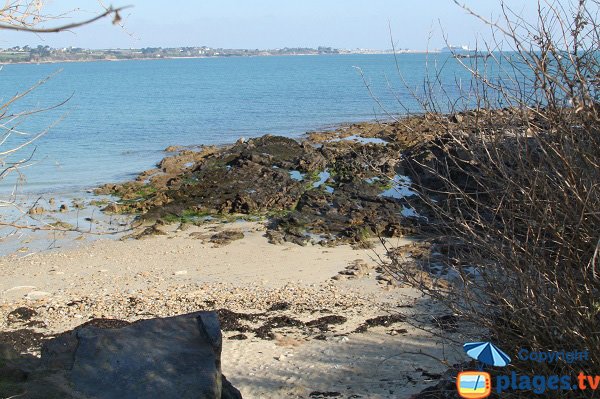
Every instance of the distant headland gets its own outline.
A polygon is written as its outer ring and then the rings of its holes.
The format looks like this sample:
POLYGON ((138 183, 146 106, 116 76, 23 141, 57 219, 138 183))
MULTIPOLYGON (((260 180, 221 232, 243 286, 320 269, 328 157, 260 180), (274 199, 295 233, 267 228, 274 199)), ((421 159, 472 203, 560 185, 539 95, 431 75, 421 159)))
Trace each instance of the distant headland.
MULTIPOLYGON (((0 49, 0 63, 31 63, 64 62, 101 61, 148 59, 189 58, 264 56, 326 55, 337 54, 392 54, 395 50, 353 49, 338 49, 330 47, 306 48, 301 47, 268 49, 234 49, 214 48, 205 46, 197 47, 178 47, 170 48, 154 47, 122 49, 90 49, 70 47, 62 48, 55 48, 39 45, 34 47, 26 45, 0 49)), ((425 51, 403 49, 396 49, 395 53, 421 53, 425 51)))

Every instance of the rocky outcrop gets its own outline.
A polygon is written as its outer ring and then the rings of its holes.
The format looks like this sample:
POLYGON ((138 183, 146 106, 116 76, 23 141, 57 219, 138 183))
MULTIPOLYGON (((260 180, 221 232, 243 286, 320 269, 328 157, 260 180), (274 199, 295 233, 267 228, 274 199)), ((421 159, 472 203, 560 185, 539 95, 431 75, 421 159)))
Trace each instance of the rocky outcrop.
POLYGON ((176 154, 161 161, 157 168, 143 173, 135 181, 117 185, 106 185, 96 192, 119 196, 122 200, 105 208, 107 212, 139 213, 141 221, 147 224, 161 219, 191 223, 234 214, 266 217, 270 220, 268 236, 273 243, 287 241, 303 245, 310 241, 328 245, 347 243, 362 246, 369 237, 383 236, 390 237, 412 234, 420 218, 407 216, 406 210, 414 207, 407 195, 401 193, 403 187, 396 187, 403 153, 406 147, 424 139, 420 135, 434 124, 424 118, 410 118, 405 121, 412 130, 407 133, 400 124, 355 124, 334 132, 310 134, 306 140, 300 141, 284 137, 266 135, 217 149, 204 147, 195 156, 193 151, 179 149, 176 154))
POLYGON ((273 244, 286 241, 304 245, 311 241, 326 245, 345 243, 361 246, 371 237, 389 237, 410 235, 423 227, 423 222, 436 216, 418 195, 408 194, 411 187, 427 197, 443 201, 445 182, 440 176, 448 174, 453 184, 486 200, 475 178, 480 164, 473 154, 486 152, 473 147, 478 145, 474 137, 483 128, 493 131, 507 127, 521 128, 515 109, 470 111, 451 115, 434 114, 407 117, 393 123, 359 123, 341 127, 334 131, 309 133, 302 141, 271 135, 245 140, 223 147, 200 147, 197 151, 181 148, 174 149, 175 153, 161 161, 157 168, 144 172, 133 182, 103 187, 97 192, 119 196, 122 200, 105 208, 108 212, 141 214, 140 220, 148 225, 159 219, 195 223, 235 214, 269 218, 267 237, 273 244))

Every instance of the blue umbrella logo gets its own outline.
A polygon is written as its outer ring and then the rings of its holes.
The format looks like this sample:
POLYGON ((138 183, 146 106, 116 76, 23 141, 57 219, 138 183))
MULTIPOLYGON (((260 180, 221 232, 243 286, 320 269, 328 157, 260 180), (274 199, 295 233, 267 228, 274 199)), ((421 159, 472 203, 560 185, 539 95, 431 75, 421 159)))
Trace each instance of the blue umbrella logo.
POLYGON ((472 343, 465 343, 463 347, 468 356, 469 356, 483 364, 490 366, 504 367, 510 364, 511 360, 509 356, 493 344, 490 342, 474 342, 472 343))

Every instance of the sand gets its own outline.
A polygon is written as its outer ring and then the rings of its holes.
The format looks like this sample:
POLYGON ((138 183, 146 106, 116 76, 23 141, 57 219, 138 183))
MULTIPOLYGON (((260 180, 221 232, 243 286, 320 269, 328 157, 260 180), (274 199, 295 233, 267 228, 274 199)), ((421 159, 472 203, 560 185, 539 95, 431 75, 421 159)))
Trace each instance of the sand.
MULTIPOLYGON (((407 398, 438 381, 430 375, 445 372, 446 366, 433 357, 452 363, 461 358, 460 347, 450 345, 436 335, 450 336, 460 342, 459 333, 445 331, 432 324, 432 317, 447 314, 413 288, 388 284, 377 269, 376 256, 384 254, 382 248, 356 249, 346 246, 328 248, 317 245, 299 246, 293 244, 271 245, 264 236, 265 228, 258 221, 208 225, 175 232, 175 226, 165 227, 165 234, 139 240, 78 242, 73 248, 46 252, 21 257, 14 255, 0 258, 0 331, 12 331, 29 327, 46 335, 66 331, 92 318, 114 318, 132 321, 144 318, 180 314, 205 309, 224 309, 244 313, 263 314, 246 326, 253 330, 275 317, 288 317, 298 321, 298 325, 272 329, 272 339, 259 338, 254 332, 224 331, 222 362, 223 373, 242 393, 245 398, 294 398, 325 397, 352 398, 407 398), (224 229, 244 232, 244 238, 219 247, 209 241, 211 235, 224 229), (404 315, 405 319, 384 325, 361 328, 367 320, 386 315, 404 315), (19 320, 8 314, 22 305, 38 312, 29 320, 19 320), (345 317, 343 322, 322 327, 304 324, 326 316, 345 317), (351 265, 360 270, 353 275, 339 275, 351 265)), ((39 348, 31 347, 30 352, 39 354, 39 348)))

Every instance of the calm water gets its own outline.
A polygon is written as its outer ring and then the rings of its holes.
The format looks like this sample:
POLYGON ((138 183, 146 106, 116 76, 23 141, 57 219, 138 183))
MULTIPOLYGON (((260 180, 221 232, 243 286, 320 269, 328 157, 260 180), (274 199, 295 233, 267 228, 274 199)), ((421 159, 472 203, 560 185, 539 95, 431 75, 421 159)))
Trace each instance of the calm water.
MULTIPOLYGON (((122 180, 150 167, 164 156, 163 149, 170 145, 217 144, 232 142, 241 137, 259 136, 267 133, 298 136, 307 131, 346 122, 388 118, 370 95, 356 67, 362 68, 372 90, 390 113, 398 114, 406 111, 395 101, 397 96, 415 112, 418 107, 398 77, 393 55, 341 55, 332 56, 230 58, 52 64, 38 65, 5 65, 0 73, 0 93, 4 100, 58 70, 62 71, 15 105, 10 111, 16 112, 35 107, 48 107, 73 95, 69 102, 58 109, 30 116, 20 122, 17 129, 38 132, 60 119, 47 135, 36 142, 35 165, 25 170, 27 179, 26 191, 38 193, 76 190, 111 181, 122 180)), ((420 87, 426 74, 426 55, 398 55, 400 67, 409 86, 420 87)), ((468 80, 469 76, 457 62, 446 55, 438 55, 438 64, 445 64, 443 76, 451 93, 455 93, 462 79, 468 80)), ((5 192, 12 186, 13 180, 6 179, 0 183, 0 190, 5 192)), ((0 147, 0 152, 19 142, 14 136, 0 147)), ((20 152, 20 158, 28 157, 32 146, 28 152, 20 152)))

